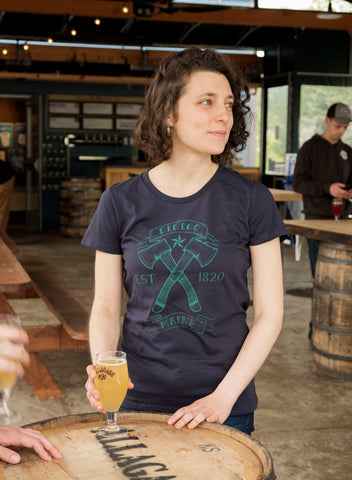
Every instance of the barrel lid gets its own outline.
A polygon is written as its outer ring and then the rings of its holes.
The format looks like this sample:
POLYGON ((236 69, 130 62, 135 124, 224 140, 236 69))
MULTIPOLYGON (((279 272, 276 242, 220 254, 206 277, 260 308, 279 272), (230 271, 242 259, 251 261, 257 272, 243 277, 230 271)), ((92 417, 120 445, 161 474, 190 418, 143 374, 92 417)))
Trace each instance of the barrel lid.
POLYGON ((107 437, 99 434, 96 429, 105 424, 105 416, 97 413, 74 415, 52 419, 30 425, 30 427, 42 431, 59 449, 63 455, 63 459, 50 462, 41 461, 31 449, 18 448, 23 461, 18 465, 0 464, 0 478, 9 480, 21 478, 32 479, 45 478, 62 480, 71 478, 87 480, 101 478, 105 480, 115 479, 182 480, 204 480, 208 479, 225 480, 275 480, 271 457, 265 448, 253 438, 235 429, 218 424, 203 424, 192 430, 185 428, 178 430, 167 424, 168 415, 163 415, 140 412, 121 412, 118 416, 118 424, 128 428, 128 433, 121 437, 107 437))

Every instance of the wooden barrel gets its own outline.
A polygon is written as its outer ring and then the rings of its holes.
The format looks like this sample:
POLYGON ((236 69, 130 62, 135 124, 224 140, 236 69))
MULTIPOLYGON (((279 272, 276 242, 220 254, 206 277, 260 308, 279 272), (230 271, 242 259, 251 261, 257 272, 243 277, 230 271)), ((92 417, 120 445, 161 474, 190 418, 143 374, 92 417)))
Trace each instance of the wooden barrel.
POLYGON ((255 440, 243 433, 229 427, 217 424, 208 424, 202 425, 193 430, 185 428, 178 430, 166 423, 167 415, 127 412, 121 412, 118 416, 118 423, 128 428, 128 433, 123 436, 101 436, 96 429, 105 424, 105 416, 98 413, 75 415, 53 419, 31 425, 30 427, 42 431, 59 449, 63 455, 63 460, 54 460, 49 463, 42 460, 31 449, 17 448, 22 458, 21 464, 11 465, 0 462, 0 477, 5 480, 26 479, 37 479, 113 480, 139 479, 162 480, 206 480, 210 479, 223 480, 275 480, 275 476, 271 458, 267 450, 255 440))
POLYGON ((60 230, 63 235, 74 237, 82 237, 88 226, 97 207, 102 191, 102 184, 100 178, 88 177, 71 177, 62 181, 60 191, 60 230))
POLYGON ((314 356, 319 371, 335 376, 352 378, 352 246, 333 243, 325 243, 320 243, 316 268, 312 307, 313 341, 314 356))

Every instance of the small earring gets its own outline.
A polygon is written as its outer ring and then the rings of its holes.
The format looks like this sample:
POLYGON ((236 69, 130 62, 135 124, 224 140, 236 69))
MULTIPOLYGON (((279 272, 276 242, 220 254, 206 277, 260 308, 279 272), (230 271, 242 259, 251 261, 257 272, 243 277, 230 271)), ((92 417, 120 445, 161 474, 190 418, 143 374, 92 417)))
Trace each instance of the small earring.
POLYGON ((170 136, 171 136, 171 126, 169 125, 167 125, 167 135, 170 136))

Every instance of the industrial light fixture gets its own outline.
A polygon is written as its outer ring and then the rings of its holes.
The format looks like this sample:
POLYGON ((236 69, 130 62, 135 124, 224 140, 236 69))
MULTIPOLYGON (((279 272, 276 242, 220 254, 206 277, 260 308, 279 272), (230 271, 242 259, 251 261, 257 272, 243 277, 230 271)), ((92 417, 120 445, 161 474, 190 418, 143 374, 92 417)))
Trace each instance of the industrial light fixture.
POLYGON ((260 58, 264 58, 265 56, 265 51, 260 49, 258 49, 257 51, 256 49, 256 53, 255 51, 257 57, 260 58))
POLYGON ((323 12, 316 15, 317 18, 323 20, 333 20, 341 18, 342 16, 341 14, 333 12, 332 7, 331 0, 329 0, 328 9, 327 13, 323 12))
POLYGON ((96 25, 100 25, 101 24, 101 20, 99 18, 95 18, 94 22, 96 25))

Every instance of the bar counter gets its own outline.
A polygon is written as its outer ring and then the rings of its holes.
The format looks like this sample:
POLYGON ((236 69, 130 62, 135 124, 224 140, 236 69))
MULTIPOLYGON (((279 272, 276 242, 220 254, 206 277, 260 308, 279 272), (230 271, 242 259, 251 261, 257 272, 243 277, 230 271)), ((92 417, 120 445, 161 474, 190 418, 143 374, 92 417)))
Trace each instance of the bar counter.
POLYGON ((337 223, 333 219, 329 220, 283 220, 290 234, 299 235, 329 243, 338 243, 346 245, 352 245, 352 220, 341 220, 337 223))

